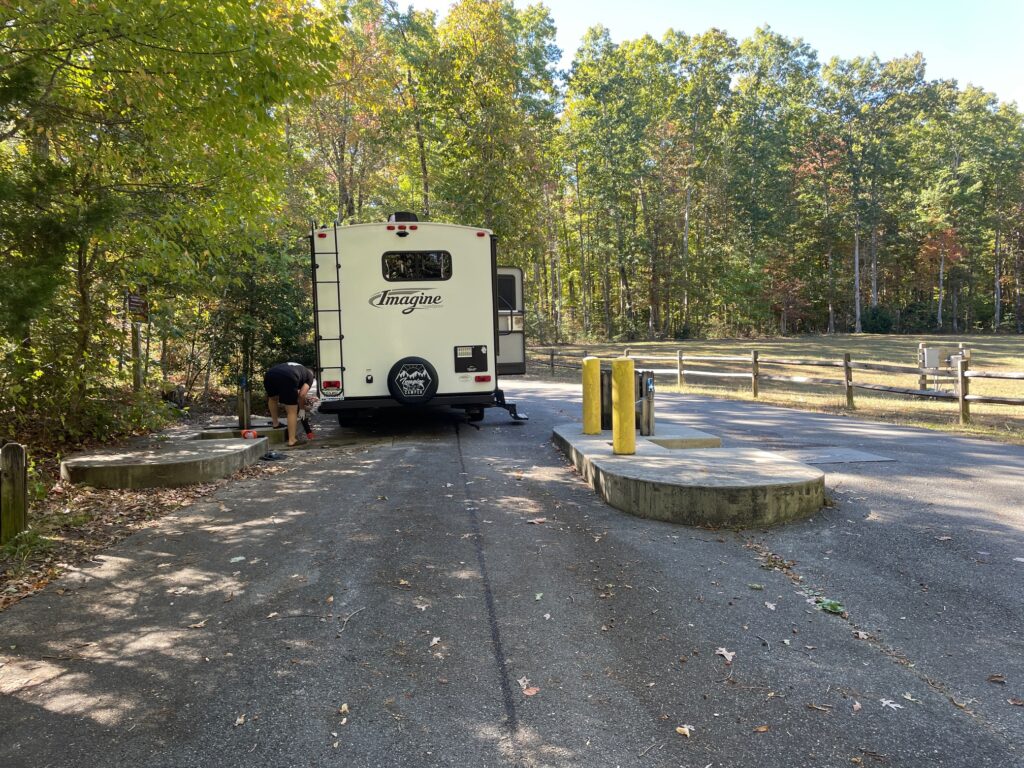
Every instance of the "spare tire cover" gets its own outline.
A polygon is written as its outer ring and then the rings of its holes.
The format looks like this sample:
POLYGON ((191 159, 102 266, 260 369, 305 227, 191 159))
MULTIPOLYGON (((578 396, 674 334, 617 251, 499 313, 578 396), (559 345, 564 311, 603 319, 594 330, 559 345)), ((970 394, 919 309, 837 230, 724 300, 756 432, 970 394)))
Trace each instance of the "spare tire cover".
POLYGON ((406 357, 395 363, 390 370, 387 379, 387 385, 390 393, 395 400, 401 403, 410 405, 427 403, 434 397, 438 388, 438 376, 435 368, 425 359, 418 357, 406 357))

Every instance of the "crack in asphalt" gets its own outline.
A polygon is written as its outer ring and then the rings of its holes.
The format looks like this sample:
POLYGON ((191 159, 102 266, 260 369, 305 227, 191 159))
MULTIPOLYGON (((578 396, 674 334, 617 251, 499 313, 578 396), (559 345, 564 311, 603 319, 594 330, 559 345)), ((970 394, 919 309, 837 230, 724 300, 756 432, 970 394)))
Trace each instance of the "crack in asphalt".
MULTIPOLYGON (((466 511, 471 526, 478 567, 481 578, 492 644, 492 649, 501 689, 503 703, 506 714, 506 725, 512 737, 516 736, 519 729, 518 716, 513 696, 513 691, 503 649, 496 611, 491 579, 488 570, 478 510, 470 489, 464 479, 463 484, 463 492, 467 505, 466 511)), ((458 423, 455 428, 457 454, 462 476, 468 479, 468 475, 458 423)))

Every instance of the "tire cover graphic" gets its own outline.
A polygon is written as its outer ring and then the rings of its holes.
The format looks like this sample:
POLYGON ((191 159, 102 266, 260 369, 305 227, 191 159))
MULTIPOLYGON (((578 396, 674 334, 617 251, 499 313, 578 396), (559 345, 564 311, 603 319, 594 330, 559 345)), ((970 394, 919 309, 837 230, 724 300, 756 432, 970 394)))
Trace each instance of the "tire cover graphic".
POLYGON ((395 363, 388 374, 387 383, 389 391, 395 400, 404 404, 422 404, 431 400, 437 392, 439 382, 436 370, 429 362, 422 358, 416 357, 406 357, 395 363))

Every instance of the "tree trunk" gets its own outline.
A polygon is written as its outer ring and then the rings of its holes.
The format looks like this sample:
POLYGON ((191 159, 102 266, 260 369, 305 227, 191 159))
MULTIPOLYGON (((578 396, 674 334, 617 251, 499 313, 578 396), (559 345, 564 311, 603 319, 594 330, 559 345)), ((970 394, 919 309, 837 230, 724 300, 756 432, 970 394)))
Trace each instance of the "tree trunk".
POLYGON ((1002 278, 1001 230, 997 226, 995 241, 994 272, 994 305, 993 332, 997 333, 1001 324, 1002 296, 1002 278))
POLYGON ((870 246, 871 270, 871 290, 870 305, 873 309, 878 306, 879 299, 878 282, 878 230, 877 226, 873 226, 871 236, 870 246))
POLYGON ((959 293, 960 288, 959 284, 954 284, 952 291, 952 332, 955 334, 959 333, 958 311, 959 293))
POLYGON ((414 117, 414 131, 416 138, 421 177, 421 212, 424 220, 429 220, 430 214, 430 190, 426 149, 426 142, 417 100, 415 96, 414 84, 411 68, 407 73, 407 84, 411 107, 414 117))
POLYGON ((836 270, 835 259, 832 258, 832 250, 830 247, 825 255, 825 260, 828 265, 828 331, 830 335, 836 333, 836 306, 835 302, 836 288, 836 270))
POLYGON ((938 283, 938 303, 936 319, 936 328, 941 331, 943 324, 943 308, 945 268, 945 249, 940 252, 940 257, 938 283))
POLYGON ((860 267, 860 249, 859 226, 859 220, 855 220, 854 243, 854 299, 855 321, 855 333, 862 333, 861 310, 861 290, 860 267))
POLYGON ((1015 290, 1014 311, 1015 327, 1018 334, 1024 332, 1024 313, 1022 313, 1024 302, 1024 284, 1022 284, 1022 256, 1021 237, 1018 233, 1018 245, 1014 255, 1014 282, 1015 290))
POLYGON ((687 278, 689 261, 690 218, 692 197, 692 187, 687 183, 684 201, 683 222, 683 233, 681 262, 679 274, 683 297, 682 324, 684 328, 688 325, 689 317, 689 310, 687 278))

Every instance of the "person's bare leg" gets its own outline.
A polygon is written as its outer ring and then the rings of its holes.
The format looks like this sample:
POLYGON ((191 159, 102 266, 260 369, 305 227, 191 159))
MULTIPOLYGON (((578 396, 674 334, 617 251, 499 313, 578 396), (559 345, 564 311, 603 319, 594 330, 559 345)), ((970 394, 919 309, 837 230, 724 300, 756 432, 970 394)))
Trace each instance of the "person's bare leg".
POLYGON ((297 417, 298 405, 285 404, 285 408, 287 416, 288 445, 293 446, 297 444, 297 417))
POLYGON ((279 412, 278 408, 279 402, 279 398, 275 396, 268 398, 268 408, 272 423, 275 428, 279 426, 279 412))

